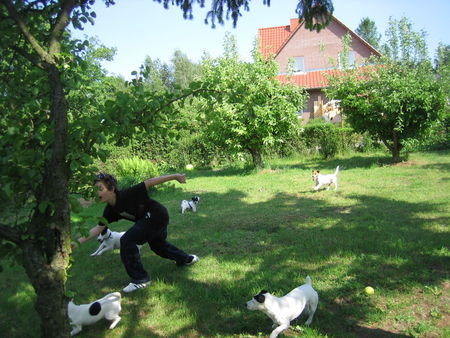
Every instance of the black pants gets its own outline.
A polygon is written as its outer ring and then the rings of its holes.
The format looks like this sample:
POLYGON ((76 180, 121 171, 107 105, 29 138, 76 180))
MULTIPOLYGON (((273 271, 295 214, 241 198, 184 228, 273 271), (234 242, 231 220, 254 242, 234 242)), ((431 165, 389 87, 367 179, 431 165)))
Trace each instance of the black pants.
POLYGON ((164 258, 174 260, 179 265, 183 265, 189 258, 188 254, 166 241, 167 235, 167 226, 169 221, 169 217, 166 209, 163 207, 150 212, 150 214, 140 219, 121 237, 120 244, 120 253, 122 261, 128 274, 131 278, 131 282, 136 283, 143 283, 150 280, 149 276, 142 264, 139 249, 136 245, 141 245, 148 243, 152 251, 164 258))

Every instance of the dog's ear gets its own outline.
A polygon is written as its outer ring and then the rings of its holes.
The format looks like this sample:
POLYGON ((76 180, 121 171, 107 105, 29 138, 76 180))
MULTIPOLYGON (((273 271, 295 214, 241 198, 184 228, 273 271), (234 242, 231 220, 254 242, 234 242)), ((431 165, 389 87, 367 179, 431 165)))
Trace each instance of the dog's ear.
POLYGON ((262 302, 263 304, 265 300, 265 296, 264 295, 260 293, 261 294, 259 294, 255 296, 254 295, 254 299, 258 302, 262 304, 262 302))
POLYGON ((269 292, 268 291, 263 289, 263 290, 260 291, 260 294, 264 294, 269 292))
POLYGON ((106 225, 105 227, 102 231, 101 234, 104 235, 107 233, 108 229, 108 228, 106 225))

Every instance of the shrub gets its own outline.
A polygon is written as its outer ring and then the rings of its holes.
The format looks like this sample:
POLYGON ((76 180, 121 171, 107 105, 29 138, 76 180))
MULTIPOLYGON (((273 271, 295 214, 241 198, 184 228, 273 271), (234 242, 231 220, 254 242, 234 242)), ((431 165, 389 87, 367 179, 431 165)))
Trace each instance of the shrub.
POLYGON ((450 125, 450 114, 448 113, 433 124, 422 137, 419 138, 406 140, 403 144, 404 146, 404 150, 409 152, 414 151, 437 150, 450 149, 450 139, 449 135, 450 125))
POLYGON ((149 160, 145 160, 138 157, 133 157, 127 158, 118 159, 115 172, 116 177, 119 183, 119 187, 123 188, 131 186, 151 177, 159 176, 159 171, 156 165, 149 160))
POLYGON ((339 147, 339 132, 337 127, 330 123, 324 122, 316 122, 306 125, 303 129, 301 133, 301 137, 310 151, 318 153, 325 158, 330 158, 334 156, 338 153, 339 147))

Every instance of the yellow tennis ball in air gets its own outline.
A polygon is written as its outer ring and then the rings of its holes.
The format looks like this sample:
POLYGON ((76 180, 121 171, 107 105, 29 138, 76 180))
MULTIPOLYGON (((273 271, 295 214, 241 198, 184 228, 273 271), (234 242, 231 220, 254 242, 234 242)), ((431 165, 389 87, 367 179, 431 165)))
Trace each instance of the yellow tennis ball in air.
POLYGON ((185 167, 186 170, 190 171, 194 169, 194 166, 191 164, 187 164, 185 167))
POLYGON ((374 294, 375 290, 370 286, 368 286, 364 289, 366 294, 370 295, 374 294))

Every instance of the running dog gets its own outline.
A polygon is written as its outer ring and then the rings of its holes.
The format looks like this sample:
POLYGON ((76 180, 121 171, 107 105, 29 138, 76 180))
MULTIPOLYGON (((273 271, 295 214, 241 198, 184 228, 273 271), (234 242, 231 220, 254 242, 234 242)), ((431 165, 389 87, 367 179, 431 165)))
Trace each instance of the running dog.
POLYGON ((337 166, 334 174, 321 174, 319 170, 312 171, 312 178, 315 183, 314 191, 318 191, 322 186, 327 185, 327 192, 330 188, 331 184, 334 184, 334 190, 336 191, 338 188, 338 180, 337 176, 339 172, 339 166, 337 166))
POLYGON ((121 319, 119 315, 121 308, 121 294, 118 292, 108 294, 104 297, 89 304, 75 305, 72 299, 68 304, 68 315, 70 320, 70 324, 72 327, 71 336, 75 335, 81 331, 83 325, 88 325, 93 324, 103 318, 112 322, 108 329, 114 329, 121 319))
MULTIPOLYGON (((112 231, 107 227, 105 227, 103 231, 98 235, 97 240, 101 243, 99 247, 95 252, 90 255, 93 256, 97 256, 107 251, 110 251, 116 249, 120 249, 120 239, 125 232, 118 232, 112 231)), ((137 245, 138 249, 140 250, 142 245, 137 245)))
POLYGON ((313 289, 311 280, 308 275, 306 278, 306 283, 296 288, 281 298, 274 296, 265 290, 254 296, 250 301, 246 302, 247 309, 252 310, 259 310, 263 312, 272 319, 274 329, 270 335, 270 338, 275 338, 282 332, 286 330, 290 327, 290 322, 300 316, 305 308, 309 316, 305 324, 310 325, 318 305, 318 293, 313 289))
POLYGON ((98 235, 97 240, 101 243, 97 250, 91 254, 91 256, 95 256, 100 255, 105 252, 120 248, 120 239, 125 232, 116 232, 112 231, 107 227, 105 227, 103 231, 98 235))
POLYGON ((199 204, 200 198, 201 197, 195 196, 189 201, 185 200, 182 200, 181 205, 181 213, 184 214, 186 210, 191 210, 196 213, 197 207, 198 202, 199 204))

